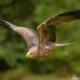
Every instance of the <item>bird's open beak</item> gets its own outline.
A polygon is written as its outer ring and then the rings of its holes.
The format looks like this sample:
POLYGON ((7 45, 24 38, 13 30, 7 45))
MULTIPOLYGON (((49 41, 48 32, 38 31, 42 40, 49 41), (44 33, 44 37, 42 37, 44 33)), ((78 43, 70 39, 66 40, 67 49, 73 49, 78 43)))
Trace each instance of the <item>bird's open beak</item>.
POLYGON ((31 54, 26 54, 26 58, 27 56, 29 59, 30 55, 31 54))

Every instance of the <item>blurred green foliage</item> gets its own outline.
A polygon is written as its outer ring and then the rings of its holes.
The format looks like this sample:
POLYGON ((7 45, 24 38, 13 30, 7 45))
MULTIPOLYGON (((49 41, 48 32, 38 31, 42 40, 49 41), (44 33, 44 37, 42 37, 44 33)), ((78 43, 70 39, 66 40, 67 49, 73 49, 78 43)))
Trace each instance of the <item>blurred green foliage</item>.
MULTIPOLYGON (((27 59, 25 56, 25 55, 28 50, 24 40, 16 33, 12 30, 8 28, 6 28, 6 29, 1 26, 0 27, 0 72, 5 72, 9 70, 20 69, 20 68, 24 70, 26 72, 24 73, 37 74, 47 74, 51 73, 55 75, 59 75, 72 74, 80 74, 80 26, 80 21, 73 21, 73 22, 57 27, 57 42, 63 43, 68 42, 76 42, 76 44, 69 46, 57 48, 52 52, 53 53, 44 59, 46 60, 37 60, 27 59)), ((22 26, 26 26, 35 30, 38 25, 48 18, 67 11, 75 10, 79 10, 80 8, 80 0, 39 0, 41 1, 37 0, 0 0, 0 18, 1 18, 10 22, 11 22, 16 25, 22 26)), ((17 74, 14 70, 13 74, 14 72, 17 74)))

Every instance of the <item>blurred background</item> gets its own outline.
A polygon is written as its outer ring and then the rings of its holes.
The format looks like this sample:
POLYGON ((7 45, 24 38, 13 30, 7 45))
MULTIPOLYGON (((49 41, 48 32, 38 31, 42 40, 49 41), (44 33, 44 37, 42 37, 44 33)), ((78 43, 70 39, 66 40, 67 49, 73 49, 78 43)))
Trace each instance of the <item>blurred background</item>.
MULTIPOLYGON (((26 58, 25 55, 28 50, 24 40, 15 32, 11 29, 10 28, 6 28, 6 29, 1 26, 0 27, 0 80, 71 80, 71 79, 74 74, 78 77, 80 77, 80 21, 78 20, 77 20, 64 25, 58 26, 57 29, 57 42, 61 43, 65 43, 76 42, 76 44, 68 46, 63 47, 59 47, 55 49, 52 53, 43 60, 35 60, 26 58)), ((0 0, 0 18, 8 21, 11 22, 16 25, 21 26, 25 26, 33 29, 36 30, 37 26, 45 20, 50 17, 65 12, 75 10, 80 10, 80 0, 0 0)))

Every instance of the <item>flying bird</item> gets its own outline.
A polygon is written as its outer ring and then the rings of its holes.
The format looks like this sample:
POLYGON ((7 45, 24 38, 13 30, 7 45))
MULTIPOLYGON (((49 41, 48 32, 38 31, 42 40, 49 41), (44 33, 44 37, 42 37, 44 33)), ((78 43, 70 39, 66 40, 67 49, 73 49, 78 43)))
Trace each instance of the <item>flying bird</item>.
POLYGON ((58 26, 64 24, 65 24, 74 20, 76 20, 80 19, 80 10, 75 10, 77 11, 71 11, 60 14, 56 16, 51 17, 46 20, 41 24, 37 27, 37 32, 31 29, 30 28, 17 26, 7 21, 5 21, 1 19, 0 20, 0 26, 3 26, 12 28, 12 29, 23 37, 28 47, 28 51, 29 50, 26 55, 26 57, 33 58, 41 58, 48 55, 53 50, 58 46, 63 46, 68 45, 73 43, 57 44, 56 41, 56 26, 58 26))

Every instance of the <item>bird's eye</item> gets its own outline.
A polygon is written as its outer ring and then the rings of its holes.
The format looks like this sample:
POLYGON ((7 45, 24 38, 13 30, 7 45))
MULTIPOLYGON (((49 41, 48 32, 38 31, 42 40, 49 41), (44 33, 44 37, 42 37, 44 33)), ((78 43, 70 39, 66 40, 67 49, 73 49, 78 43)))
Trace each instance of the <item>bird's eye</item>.
POLYGON ((31 58, 33 55, 33 53, 30 53, 31 58))
POLYGON ((32 54, 31 52, 30 54, 32 54))

